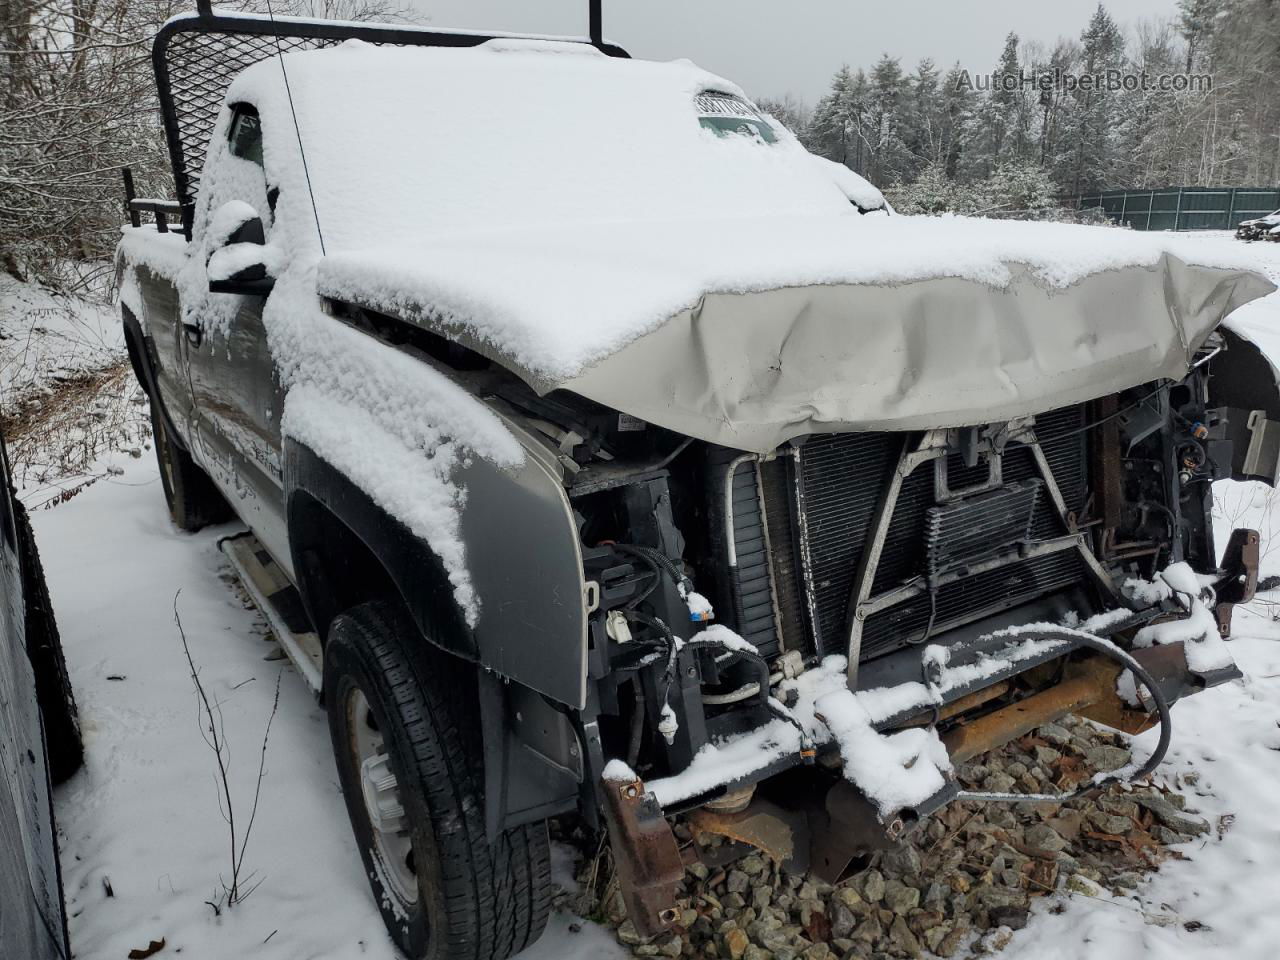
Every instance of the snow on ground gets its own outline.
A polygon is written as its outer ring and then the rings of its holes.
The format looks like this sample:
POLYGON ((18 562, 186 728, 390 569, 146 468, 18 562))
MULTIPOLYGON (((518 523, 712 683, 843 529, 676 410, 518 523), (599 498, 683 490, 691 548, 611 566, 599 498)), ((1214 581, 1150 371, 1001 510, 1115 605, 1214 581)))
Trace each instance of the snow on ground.
POLYGON ((123 349, 123 335, 117 308, 106 303, 93 303, 77 298, 57 296, 34 284, 18 282, 8 275, 0 274, 0 396, 6 405, 18 394, 34 389, 45 390, 59 380, 94 372, 118 359, 123 349))
MULTIPOLYGON (((56 792, 72 943, 80 960, 114 960, 160 937, 188 958, 395 958, 367 888, 337 783, 325 719, 290 666, 263 659, 272 650, 261 618, 241 601, 215 543, 233 527, 186 535, 171 526, 149 450, 141 460, 117 452, 103 461, 102 479, 73 499, 33 517, 80 707, 87 748, 87 767, 56 792), (201 678, 221 706, 232 753, 231 780, 239 823, 247 816, 277 676, 283 670, 280 708, 271 731, 261 803, 244 863, 261 884, 245 903, 218 916, 204 901, 217 901, 228 872, 227 831, 218 811, 212 754, 201 739, 193 689, 173 619, 175 594, 201 678)), ((1280 625, 1260 602, 1239 617, 1231 648, 1247 678, 1177 705, 1174 745, 1161 771, 1222 834, 1184 847, 1185 860, 1170 862, 1132 898, 1041 900, 1029 927, 1016 935, 1005 955, 1040 960, 1092 960, 1100 955, 1271 958, 1280 939, 1280 913, 1273 908, 1280 830, 1274 811, 1280 785, 1280 625)), ((609 932, 587 923, 576 933, 562 914, 526 958, 626 957, 609 932)), ((1280 544, 1275 497, 1257 485, 1222 484, 1216 492, 1224 526, 1255 523, 1280 544)), ((1280 294, 1241 317, 1280 344, 1280 294)), ((1280 245, 1256 244, 1253 249, 1280 275, 1280 245)), ((570 885, 566 850, 557 850, 560 881, 570 885)), ((1280 573, 1280 548, 1264 559, 1264 572, 1280 573)))
MULTIPOLYGON (((33 516, 84 726, 87 766, 56 794, 72 943, 79 960, 116 960, 160 937, 187 958, 397 958, 370 894, 339 790, 325 717, 291 666, 263 659, 272 649, 262 619, 239 599, 216 542, 234 526, 183 535, 169 523, 156 469, 149 455, 142 461, 120 456, 121 476, 109 476, 66 504, 33 516), (262 737, 281 669, 280 706, 270 734, 262 797, 245 858, 245 871, 262 884, 244 903, 217 916, 206 901, 219 901, 222 881, 229 881, 228 831, 219 814, 212 753, 201 739, 195 695, 173 617, 174 595, 201 679, 221 708, 232 753, 231 780, 237 823, 244 824, 252 801, 262 737)), ((546 938, 525 957, 565 960, 623 955, 608 933, 589 924, 577 935, 567 930, 572 918, 556 915, 546 938)), ((563 850, 558 879, 572 886, 563 850)))

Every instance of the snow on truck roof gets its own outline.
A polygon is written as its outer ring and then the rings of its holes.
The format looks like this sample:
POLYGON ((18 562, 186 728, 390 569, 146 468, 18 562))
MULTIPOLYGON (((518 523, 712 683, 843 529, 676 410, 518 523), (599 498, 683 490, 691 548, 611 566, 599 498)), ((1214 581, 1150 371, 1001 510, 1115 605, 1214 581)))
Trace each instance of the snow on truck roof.
MULTIPOLYGON (((279 58, 257 63, 233 81, 226 100, 253 102, 263 118, 266 181, 281 191, 272 242, 286 229, 289 256, 315 266, 315 291, 403 316, 446 333, 503 363, 541 391, 564 387, 664 426, 745 449, 762 449, 811 430, 945 427, 1036 412, 1184 370, 1190 354, 1229 309, 1271 288, 1249 272, 1253 259, 1172 236, 1055 224, 861 214, 859 208, 884 204, 877 190, 839 165, 815 159, 785 129, 755 109, 737 86, 684 60, 664 63, 607 57, 585 44, 503 38, 470 48, 379 48, 359 42, 284 55, 310 181, 304 175, 279 58), (322 257, 308 193, 313 192, 323 237, 322 257), (654 388, 639 398, 636 372, 654 388)), ((225 113, 205 173, 215 173, 225 136, 225 113)))

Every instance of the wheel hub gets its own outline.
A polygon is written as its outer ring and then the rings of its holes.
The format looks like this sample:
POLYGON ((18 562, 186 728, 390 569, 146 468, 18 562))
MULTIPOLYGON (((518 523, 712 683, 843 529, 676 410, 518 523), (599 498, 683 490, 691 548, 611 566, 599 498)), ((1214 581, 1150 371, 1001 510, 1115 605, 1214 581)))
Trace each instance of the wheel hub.
POLYGON ((401 799, 399 781, 391 765, 383 734, 364 693, 358 689, 353 689, 348 700, 348 724, 350 749, 359 771, 361 796, 373 836, 374 853, 379 865, 378 875, 381 883, 403 903, 415 903, 419 895, 410 823, 401 799))
POLYGON ((399 786, 386 754, 369 756, 362 762, 361 769, 362 790, 370 821, 375 830, 384 833, 400 833, 404 831, 404 809, 399 798, 399 786))

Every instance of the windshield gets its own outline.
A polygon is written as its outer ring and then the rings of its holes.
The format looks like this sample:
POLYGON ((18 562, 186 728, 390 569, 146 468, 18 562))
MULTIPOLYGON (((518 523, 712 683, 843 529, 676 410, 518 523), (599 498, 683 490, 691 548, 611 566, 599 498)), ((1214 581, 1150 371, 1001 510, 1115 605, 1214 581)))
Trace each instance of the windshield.
POLYGON ((699 123, 703 128, 711 130, 719 136, 741 135, 771 143, 777 142, 777 134, 756 108, 742 98, 729 94, 709 91, 695 97, 695 101, 699 114, 699 123))

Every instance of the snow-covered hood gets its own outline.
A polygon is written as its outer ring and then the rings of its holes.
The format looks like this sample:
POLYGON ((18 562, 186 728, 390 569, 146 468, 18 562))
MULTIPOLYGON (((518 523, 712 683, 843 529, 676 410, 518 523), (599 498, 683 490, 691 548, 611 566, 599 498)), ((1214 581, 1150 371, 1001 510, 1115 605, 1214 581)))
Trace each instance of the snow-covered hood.
POLYGON ((854 216, 843 218, 780 218, 625 224, 467 235, 412 247, 330 255, 318 267, 318 292, 401 316, 460 341, 512 370, 542 393, 561 388, 683 434, 740 449, 763 452, 804 433, 851 430, 902 430, 969 425, 1042 412, 1163 377, 1180 378, 1211 331, 1235 308, 1274 289, 1245 256, 1179 238, 1102 228, 945 218, 854 216))
MULTIPOLYGON (((733 84, 684 61, 665 63, 610 59, 584 46, 501 40, 472 49, 380 49, 361 44, 286 54, 292 102, 277 62, 258 62, 233 81, 227 103, 253 102, 263 121, 265 182, 279 191, 268 239, 291 257, 284 271, 327 297, 349 300, 423 324, 492 357, 543 393, 563 388, 686 435, 759 452, 806 432, 966 425, 1037 412, 1184 371, 1198 346, 1229 311, 1273 288, 1248 270, 1256 261, 1248 251, 1214 248, 1185 237, 1070 225, 861 214, 851 199, 876 202, 874 187, 813 158, 792 136, 720 135, 703 124, 729 98, 729 110, 754 111, 733 84)), ((224 110, 201 191, 260 174, 250 163, 226 156, 224 110)), ((213 213, 203 195, 196 219, 199 231, 213 213)), ((272 298, 304 287, 285 279, 272 298)))

